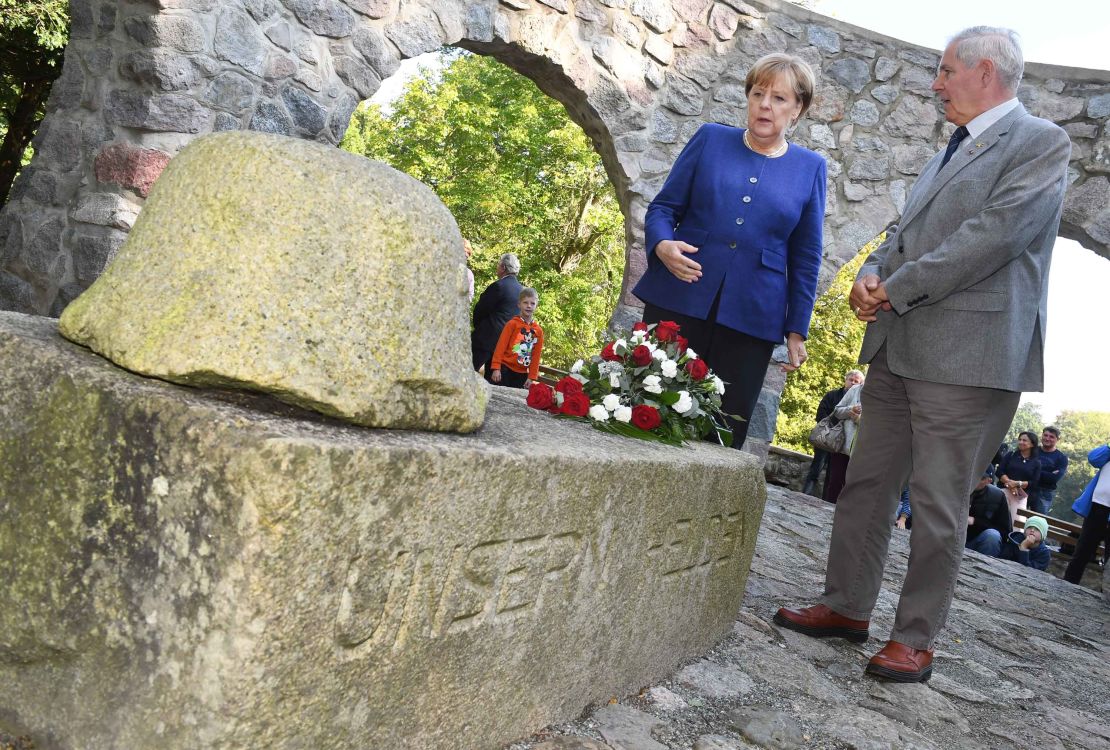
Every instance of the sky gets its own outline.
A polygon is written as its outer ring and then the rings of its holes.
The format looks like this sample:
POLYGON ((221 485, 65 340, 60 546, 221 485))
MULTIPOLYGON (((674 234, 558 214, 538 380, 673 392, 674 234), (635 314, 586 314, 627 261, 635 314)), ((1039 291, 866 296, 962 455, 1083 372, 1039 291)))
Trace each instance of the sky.
MULTIPOLYGON (((816 0, 814 11, 906 41, 942 50, 949 36, 962 28, 979 24, 1009 26, 1021 35, 1026 61, 1110 70, 1110 2, 1087 0, 1057 0, 1049 6, 1005 0, 931 0, 919 3, 904 3, 887 0, 816 0)), ((1046 421, 1052 421, 1061 409, 1110 411, 1110 388, 1103 387, 1093 360, 1090 336, 1092 321, 1105 317, 1105 300, 1110 291, 1110 262, 1072 241, 1059 240, 1054 252, 1049 293, 1049 315, 1044 393, 1024 394, 1022 401, 1037 403, 1046 421)), ((403 62, 400 72, 385 82, 371 100, 385 105, 397 96, 407 78, 415 73, 419 65, 435 65, 438 56, 432 53, 403 62)))
MULTIPOLYGON (((898 3, 887 0, 817 0, 814 11, 903 40, 941 50, 950 35, 964 27, 982 25, 1009 26, 1021 35, 1026 61, 1110 70, 1110 3, 1087 0, 1057 0, 1049 6, 1005 0, 936 0, 915 4, 898 3)), ((1070 240, 1059 240, 1054 251, 1049 284, 1049 317, 1046 349, 1045 392, 1024 394, 1022 401, 1038 404, 1046 421, 1052 421, 1061 410, 1110 411, 1110 388, 1105 388, 1105 348, 1091 338, 1092 331, 1102 332, 1094 322, 1106 318, 1106 299, 1110 291, 1110 262, 1070 240)))

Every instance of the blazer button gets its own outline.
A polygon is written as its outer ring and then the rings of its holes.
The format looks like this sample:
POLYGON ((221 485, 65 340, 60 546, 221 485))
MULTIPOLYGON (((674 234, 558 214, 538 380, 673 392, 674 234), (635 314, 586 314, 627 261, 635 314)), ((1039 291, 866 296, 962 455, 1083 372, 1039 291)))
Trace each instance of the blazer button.
POLYGON ((901 247, 899 247, 898 250, 899 253, 904 253, 904 249, 901 247))
POLYGON ((730 242, 729 245, 730 249, 735 249, 737 245, 737 243, 733 241, 734 242, 730 242))
POLYGON ((753 184, 757 183, 758 182, 758 178, 753 176, 749 178, 749 182, 753 184))
POLYGON ((751 198, 750 196, 744 196, 741 200, 745 203, 750 203, 752 199, 751 198))
POLYGON ((743 225, 745 220, 741 217, 738 217, 735 223, 738 225, 743 225))

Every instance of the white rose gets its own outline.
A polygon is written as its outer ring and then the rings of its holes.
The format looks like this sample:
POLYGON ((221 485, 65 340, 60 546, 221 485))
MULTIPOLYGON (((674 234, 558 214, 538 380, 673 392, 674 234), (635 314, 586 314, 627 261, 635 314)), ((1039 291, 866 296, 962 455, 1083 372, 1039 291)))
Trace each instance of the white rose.
POLYGON ((654 354, 658 348, 656 344, 650 341, 644 341, 644 345, 654 354))
POLYGON ((589 417, 596 421, 603 422, 609 420, 609 414, 605 407, 599 404, 592 406, 589 410, 589 417))
POLYGON ((656 375, 648 375, 643 380, 643 387, 648 393, 658 394, 663 392, 663 390, 660 377, 656 375))
POLYGON ((584 361, 581 359, 577 359, 570 369, 570 373, 574 374, 579 373, 584 365, 584 361))
POLYGON ((676 362, 666 358, 661 365, 661 371, 663 376, 667 378, 674 378, 677 374, 678 370, 678 366, 676 362))
POLYGON ((717 394, 724 394, 725 390, 725 384, 719 377, 715 376, 713 378, 713 383, 715 390, 717 394))
POLYGON ((667 359, 667 354, 665 350, 658 348, 652 352, 653 359, 660 361, 663 361, 667 359))
POLYGON ((619 422, 628 423, 631 421, 632 413, 632 408, 628 406, 619 406, 613 413, 614 418, 619 422))
POLYGON ((694 406, 694 402, 690 395, 687 391, 679 391, 679 399, 672 407, 675 411, 681 414, 684 414, 690 411, 694 406))
POLYGON ((613 388, 620 388, 620 375, 616 372, 612 372, 609 377, 610 386, 613 388))
POLYGON ((620 397, 616 394, 608 394, 603 398, 602 403, 603 406, 607 411, 612 412, 620 406, 620 397))
POLYGON ((613 350, 615 354, 622 355, 627 353, 628 347, 626 340, 622 338, 620 338, 615 341, 613 346, 613 350))
POLYGON ((697 353, 693 349, 688 347, 685 353, 688 359, 691 360, 697 359, 698 357, 697 353))

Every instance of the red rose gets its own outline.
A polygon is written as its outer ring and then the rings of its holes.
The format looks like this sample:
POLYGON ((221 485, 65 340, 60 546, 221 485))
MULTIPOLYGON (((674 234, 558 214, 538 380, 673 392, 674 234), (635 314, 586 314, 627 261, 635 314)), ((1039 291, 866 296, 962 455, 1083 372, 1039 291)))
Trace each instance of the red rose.
POLYGON ((580 391, 575 393, 565 394, 563 403, 561 409, 562 413, 570 416, 583 417, 587 415, 590 407, 590 402, 588 397, 580 391))
POLYGON ((614 352, 614 342, 606 344, 601 353, 602 359, 608 361, 620 361, 621 357, 614 352))
POLYGON ((640 344, 632 352, 632 359, 634 364, 638 366, 643 366, 649 364, 652 360, 652 352, 647 346, 640 344))
POLYGON ((648 331, 648 325, 641 321, 633 324, 632 330, 633 332, 640 331, 648 331))
POLYGON ((660 321, 657 325, 654 332, 657 339, 662 342, 666 342, 675 341, 679 335, 680 326, 673 321, 660 321))
POLYGON ((687 350, 688 346, 688 340, 685 336, 677 335, 677 350, 679 354, 683 353, 687 350))
POLYGON ((686 362, 685 369, 694 380, 701 380, 707 377, 710 369, 702 359, 694 359, 686 362))
POLYGON ((558 381, 555 386, 555 390, 566 395, 582 392, 582 384, 576 379, 570 376, 565 376, 558 381))
POLYGON ((644 430, 651 430, 659 426, 661 422, 660 414, 656 408, 646 405, 637 405, 632 408, 631 422, 637 427, 644 430))
POLYGON ((554 393, 549 385, 542 383, 534 383, 529 389, 527 397, 527 403, 530 407, 541 410, 546 410, 550 408, 555 400, 554 393))

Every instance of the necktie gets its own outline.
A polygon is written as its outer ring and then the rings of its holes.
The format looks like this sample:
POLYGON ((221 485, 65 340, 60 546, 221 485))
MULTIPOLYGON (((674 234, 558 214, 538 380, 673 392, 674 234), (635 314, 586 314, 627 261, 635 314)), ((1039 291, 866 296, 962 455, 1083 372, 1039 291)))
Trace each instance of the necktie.
POLYGON ((965 126, 959 126, 953 133, 950 139, 940 166, 941 170, 946 165, 957 149, 961 141, 970 134, 965 126))

